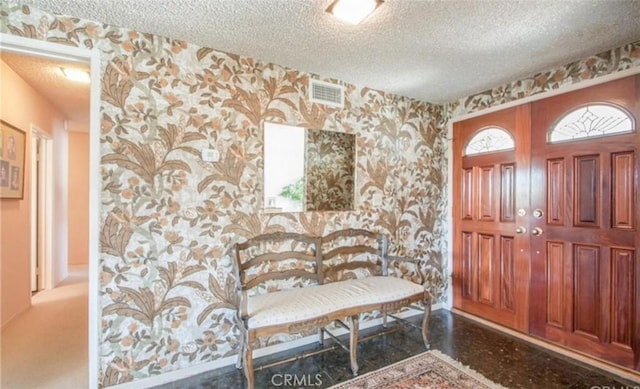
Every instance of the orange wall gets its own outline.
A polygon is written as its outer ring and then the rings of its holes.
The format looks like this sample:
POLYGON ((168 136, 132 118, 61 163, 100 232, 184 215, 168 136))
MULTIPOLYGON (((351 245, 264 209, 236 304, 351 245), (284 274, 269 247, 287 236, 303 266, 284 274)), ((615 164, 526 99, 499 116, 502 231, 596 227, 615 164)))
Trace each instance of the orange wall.
POLYGON ((0 224, 1 228, 0 255, 0 286, 1 320, 3 327, 12 319, 30 306, 31 295, 30 286, 30 184, 30 173, 31 165, 29 160, 31 141, 31 124, 35 125, 42 130, 50 134, 60 133, 64 131, 64 116, 26 83, 11 69, 0 60, 0 118, 27 133, 25 167, 24 196, 23 200, 9 199, 0 199, 0 224))
POLYGON ((83 265, 88 264, 89 246, 89 168, 89 134, 82 132, 68 132, 69 141, 68 146, 69 151, 68 170, 69 185, 68 194, 68 219, 69 227, 68 232, 69 236, 68 253, 69 265, 83 265))

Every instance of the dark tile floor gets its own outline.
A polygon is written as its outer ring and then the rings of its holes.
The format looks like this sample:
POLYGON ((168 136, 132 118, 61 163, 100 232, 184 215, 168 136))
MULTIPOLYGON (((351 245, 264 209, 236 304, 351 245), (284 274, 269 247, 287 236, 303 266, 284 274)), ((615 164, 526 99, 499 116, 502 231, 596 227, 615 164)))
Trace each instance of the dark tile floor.
MULTIPOLYGON (((605 371, 601 371, 478 324, 445 310, 434 311, 430 326, 431 348, 436 349, 469 366, 491 380, 509 388, 539 388, 638 389, 640 385, 625 381, 605 371)), ((305 352, 319 350, 320 346, 313 344, 293 350, 258 359, 254 363, 256 367, 255 376, 256 388, 282 388, 284 374, 296 374, 299 380, 306 380, 309 388, 326 388, 351 378, 348 353, 340 348, 303 359, 260 370, 260 366, 305 352)), ((380 331, 380 327, 360 331, 360 337, 373 337, 360 342, 358 357, 361 375, 425 351, 420 332, 410 327, 400 328, 394 323, 390 323, 399 330, 381 336, 372 336, 380 331)), ((245 381, 242 372, 230 366, 157 387, 162 389, 245 388, 245 381)), ((333 341, 327 340, 324 347, 330 347, 333 341)), ((420 318, 414 318, 417 324, 420 318)))

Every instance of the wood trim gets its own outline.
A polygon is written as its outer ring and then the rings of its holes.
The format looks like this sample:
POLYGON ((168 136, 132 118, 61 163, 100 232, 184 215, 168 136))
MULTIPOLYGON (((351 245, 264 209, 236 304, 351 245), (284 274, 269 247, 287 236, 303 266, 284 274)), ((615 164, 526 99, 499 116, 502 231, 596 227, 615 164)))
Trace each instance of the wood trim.
POLYGON ((474 166, 493 166, 495 159, 512 159, 515 154, 515 150, 508 150, 506 151, 492 152, 475 155, 467 156, 462 156, 462 167, 466 168, 474 166))
MULTIPOLYGON (((463 166, 458 166, 457 160, 462 158, 464 142, 462 138, 463 124, 459 122, 453 123, 452 138, 452 161, 451 165, 453 170, 452 175, 452 223, 453 227, 452 240, 452 249, 451 253, 453 265, 453 270, 451 274, 451 280, 453 295, 452 305, 456 307, 461 307, 464 293, 465 286, 468 286, 467 294, 471 296, 473 292, 470 287, 472 284, 464 285, 465 274, 470 275, 472 269, 465 269, 463 265, 463 260, 460 260, 464 254, 462 240, 462 234, 463 232, 460 220, 464 219, 473 220, 473 199, 471 195, 476 191, 472 188, 473 178, 473 170, 468 168, 463 176, 462 172, 463 166), (463 183, 468 186, 464 189, 470 197, 465 200, 467 207, 457 206, 462 198, 463 183)), ((469 235, 467 239, 473 239, 469 235)), ((471 255, 469 251, 466 255, 471 255)))
POLYGON ((322 237, 323 243, 331 241, 341 237, 346 237, 363 236, 374 239, 380 239, 382 235, 381 233, 371 231, 363 229, 345 229, 341 230, 335 231, 334 232, 326 235, 322 237))
POLYGON ((315 237, 315 269, 317 273, 317 281, 319 285, 324 284, 325 276, 323 265, 323 254, 321 249, 322 245, 322 237, 315 237))
POLYGON ((311 262, 316 260, 315 254, 307 254, 297 251, 284 251, 277 253, 271 253, 258 255, 254 257, 250 260, 246 262, 242 263, 241 267, 243 271, 249 268, 260 264, 264 262, 275 261, 280 261, 292 259, 306 261, 311 262))
MULTIPOLYGON (((347 247, 345 246, 336 248, 332 250, 327 253, 322 255, 323 260, 327 260, 337 256, 348 254, 359 254, 366 253, 375 254, 379 254, 379 250, 376 249, 371 246, 359 245, 357 246, 351 246, 347 247)), ((325 243, 324 239, 322 243, 325 243)))
POLYGON ((377 271, 381 265, 378 263, 362 261, 352 261, 329 266, 324 270, 324 277, 329 278, 329 279, 337 273, 345 270, 366 269, 370 271, 372 275, 380 275, 381 272, 377 271))
POLYGON ((274 233, 264 234, 256 236, 246 241, 241 243, 237 243, 237 248, 240 250, 244 250, 250 247, 258 244, 262 242, 275 241, 292 240, 312 244, 316 242, 315 237, 298 233, 284 232, 276 232, 274 233))
POLYGON ((286 270, 288 271, 272 272, 262 274, 252 278, 250 281, 245 283, 243 289, 246 290, 250 289, 262 283, 273 280, 279 280, 296 277, 300 277, 310 279, 317 280, 317 273, 303 270, 286 270))
MULTIPOLYGON (((527 104, 516 107, 516 125, 515 129, 516 149, 520 150, 515 156, 517 168, 516 177, 516 197, 516 205, 528 210, 527 215, 519 215, 516 210, 515 226, 524 226, 530 230, 530 218, 529 214, 533 211, 530 207, 530 188, 532 184, 531 173, 531 106, 527 104)), ((527 235, 517 235, 513 238, 517 241, 517 250, 516 254, 514 284, 520 289, 524 289, 523 293, 516 294, 516 298, 521 298, 513 305, 521 311, 516 315, 515 328, 524 332, 528 332, 529 326, 530 300, 530 278, 531 272, 529 259, 531 254, 530 240, 527 235)))

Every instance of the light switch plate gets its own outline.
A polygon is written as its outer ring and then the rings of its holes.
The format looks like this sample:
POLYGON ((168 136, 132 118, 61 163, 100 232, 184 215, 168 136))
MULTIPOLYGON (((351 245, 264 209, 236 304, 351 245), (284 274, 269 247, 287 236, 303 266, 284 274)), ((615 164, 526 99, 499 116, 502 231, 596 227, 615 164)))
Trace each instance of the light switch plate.
POLYGON ((373 195, 372 202, 372 206, 375 207, 381 207, 382 205, 382 195, 376 193, 376 194, 373 195))
POLYGON ((201 153, 202 160, 206 162, 215 162, 219 161, 220 157, 220 156, 219 152, 215 149, 203 149, 201 153))

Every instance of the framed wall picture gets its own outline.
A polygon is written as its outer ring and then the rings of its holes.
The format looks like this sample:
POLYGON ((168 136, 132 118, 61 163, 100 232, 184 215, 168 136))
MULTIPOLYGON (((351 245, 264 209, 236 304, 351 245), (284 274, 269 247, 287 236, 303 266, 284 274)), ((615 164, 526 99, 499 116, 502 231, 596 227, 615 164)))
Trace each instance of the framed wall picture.
POLYGON ((24 195, 25 152, 26 146, 26 133, 4 121, 0 120, 0 199, 22 199, 24 195))

